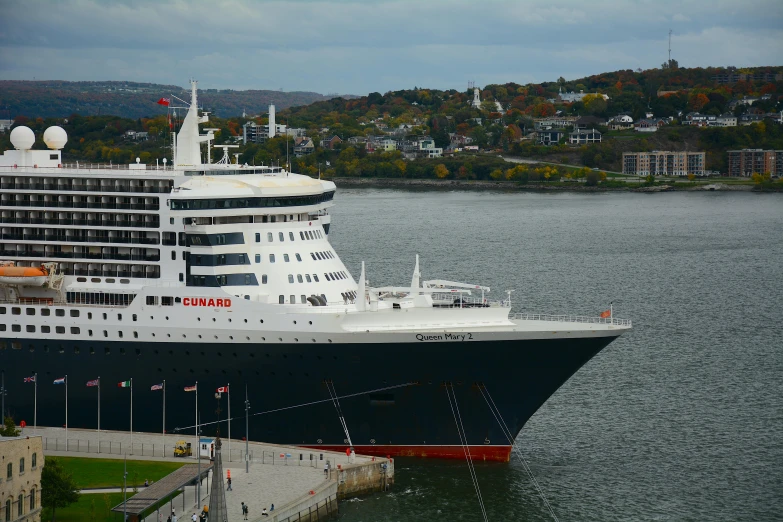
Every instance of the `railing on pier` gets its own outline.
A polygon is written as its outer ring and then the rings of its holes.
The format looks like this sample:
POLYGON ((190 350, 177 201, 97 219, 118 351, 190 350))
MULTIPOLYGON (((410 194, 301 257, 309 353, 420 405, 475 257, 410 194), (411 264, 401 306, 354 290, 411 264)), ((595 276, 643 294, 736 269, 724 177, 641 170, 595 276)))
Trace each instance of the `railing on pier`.
POLYGON ((536 314, 524 313, 509 314, 509 319, 514 320, 546 321, 561 322, 591 323, 600 324, 608 324, 618 326, 632 326, 632 321, 628 319, 621 319, 609 317, 604 318, 599 317, 564 315, 536 314))

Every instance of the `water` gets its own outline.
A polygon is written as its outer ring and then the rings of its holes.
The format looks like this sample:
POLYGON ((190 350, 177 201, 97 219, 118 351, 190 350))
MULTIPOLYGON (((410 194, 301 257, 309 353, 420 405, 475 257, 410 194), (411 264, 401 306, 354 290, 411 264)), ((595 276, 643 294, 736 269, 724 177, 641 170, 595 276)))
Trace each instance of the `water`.
MULTIPOLYGON (((493 297, 502 297, 505 289, 514 289, 515 310, 596 315, 614 301, 615 316, 634 319, 634 330, 608 347, 561 388, 528 423, 517 440, 561 521, 698 520, 783 520, 783 347, 780 318, 783 301, 783 195, 738 193, 602 194, 522 194, 354 189, 337 191, 331 240, 355 277, 364 259, 372 285, 409 282, 416 253, 420 254, 423 278, 442 278, 490 285, 493 297)), ((340 504, 341 522, 420 520, 481 520, 481 515, 465 461, 397 460, 397 482, 392 493, 340 504)), ((477 463, 477 473, 489 520, 552 520, 517 460, 507 463, 477 463)))

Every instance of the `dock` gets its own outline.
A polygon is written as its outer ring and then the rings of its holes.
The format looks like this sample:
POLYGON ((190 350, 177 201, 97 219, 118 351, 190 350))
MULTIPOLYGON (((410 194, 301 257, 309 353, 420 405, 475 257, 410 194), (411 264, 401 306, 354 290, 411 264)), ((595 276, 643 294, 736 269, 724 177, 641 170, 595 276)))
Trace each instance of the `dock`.
MULTIPOLYGON (((223 469, 232 477, 232 490, 225 493, 229 509, 229 522, 242 521, 241 502, 249 506, 249 520, 279 522, 319 520, 337 513, 339 500, 387 490, 394 482, 394 459, 357 455, 352 459, 346 454, 315 449, 250 442, 248 446, 249 466, 245 472, 245 441, 232 439, 228 453, 228 440, 223 439, 223 469), (260 516, 264 507, 270 516, 260 516), (328 474, 324 469, 328 461, 328 474)), ((196 446, 192 457, 173 457, 175 441, 184 440, 195 443, 195 435, 171 434, 133 433, 131 446, 131 433, 68 428, 67 452, 64 428, 34 428, 26 427, 23 435, 41 435, 45 456, 58 456, 150 460, 186 463, 189 470, 196 470, 196 446)), ((141 510, 141 518, 128 517, 130 521, 165 521, 171 510, 175 509, 180 521, 194 512, 200 513, 201 507, 209 502, 209 489, 214 481, 209 466, 209 458, 201 457, 202 475, 201 499, 196 501, 196 485, 179 486, 179 475, 169 482, 183 494, 150 513, 141 510)), ((141 497, 133 504, 141 507, 155 504, 150 501, 143 503, 141 497)))

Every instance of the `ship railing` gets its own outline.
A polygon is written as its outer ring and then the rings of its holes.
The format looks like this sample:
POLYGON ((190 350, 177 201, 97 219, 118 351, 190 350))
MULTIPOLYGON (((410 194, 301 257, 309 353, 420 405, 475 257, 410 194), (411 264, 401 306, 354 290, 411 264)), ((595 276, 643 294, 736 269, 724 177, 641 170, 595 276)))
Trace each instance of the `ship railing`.
POLYGON ((632 321, 628 319, 621 319, 609 317, 596 317, 586 316, 564 315, 536 314, 524 313, 509 314, 509 319, 514 320, 541 321, 564 322, 606 324, 620 326, 632 326, 632 321))
POLYGON ((63 163, 61 167, 45 167, 27 166, 5 167, 11 168, 15 171, 28 172, 57 172, 63 169, 69 169, 82 171, 97 170, 115 170, 138 171, 171 171, 176 169, 171 165, 165 165, 159 164, 155 165, 151 164, 142 165, 132 164, 113 164, 82 162, 76 163, 63 163))
POLYGON ((492 300, 480 297, 454 293, 432 293, 433 304, 438 306, 469 307, 509 307, 510 305, 506 301, 492 300))

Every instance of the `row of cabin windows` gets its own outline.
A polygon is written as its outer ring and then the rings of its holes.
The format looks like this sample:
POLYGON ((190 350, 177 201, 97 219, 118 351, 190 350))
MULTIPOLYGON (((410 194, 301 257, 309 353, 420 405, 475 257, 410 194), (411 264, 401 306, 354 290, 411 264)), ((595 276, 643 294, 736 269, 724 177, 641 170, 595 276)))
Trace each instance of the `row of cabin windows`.
MULTIPOLYGON (((31 333, 36 333, 36 325, 27 324, 25 327, 26 332, 31 333)), ((60 334, 66 334, 66 326, 55 326, 55 333, 60 334)), ((42 325, 40 328, 41 333, 51 333, 51 327, 47 325, 42 325)), ((21 325, 17 324, 11 324, 11 332, 21 332, 21 325)), ((80 327, 70 327, 70 333, 75 335, 80 334, 80 327)), ((7 325, 4 323, 0 323, 0 332, 7 331, 7 325)))
MULTIPOLYGON (((40 309, 40 316, 51 316, 51 309, 47 308, 40 309)), ((60 317, 65 317, 65 309, 55 309, 55 316, 60 317)), ((13 315, 21 315, 21 307, 12 307, 11 311, 13 315)), ((70 317, 80 317, 80 310, 74 310, 69 310, 70 317)), ((36 315, 36 308, 26 308, 26 315, 36 315)), ((6 307, 0 307, 0 315, 8 313, 6 307)), ((91 320, 94 317, 92 312, 87 312, 87 318, 91 320)), ((108 320, 108 314, 104 312, 101 317, 105 320, 108 320)), ((117 321, 122 321, 122 314, 118 312, 117 317, 117 321)), ((132 320, 137 322, 137 314, 132 314, 132 320)), ((181 299, 178 296, 175 301, 180 303, 181 299)), ((148 296, 148 305, 150 300, 148 296)))
POLYGON ((328 280, 337 280, 348 279, 347 273, 346 275, 345 272, 339 271, 341 272, 332 272, 326 273, 324 274, 327 281, 328 280))
POLYGON ((317 260, 336 259, 331 251, 327 251, 325 252, 311 252, 311 256, 313 260, 317 260))
MULTIPOLYGON (((296 295, 290 295, 288 301, 286 301, 285 295, 279 295, 279 304, 297 304, 296 295)), ((300 295, 300 304, 307 304, 307 295, 300 295)), ((326 302, 326 298, 325 294, 321 294, 320 298, 321 296, 326 302)))
MULTIPOLYGON (((319 230, 311 230, 307 231, 300 231, 299 234, 301 240, 305 240, 322 239, 323 237, 319 230)), ((267 232, 267 242, 274 242, 274 232, 267 232)), ((278 239, 281 243, 285 241, 285 233, 281 231, 282 232, 278 232, 278 239)), ((261 241, 261 233, 256 232, 255 235, 255 242, 260 243, 261 241)), ((294 241, 295 237, 294 232, 290 231, 288 233, 289 241, 294 241)))

